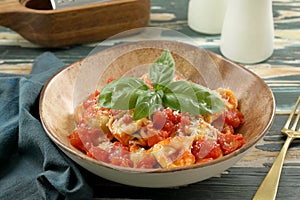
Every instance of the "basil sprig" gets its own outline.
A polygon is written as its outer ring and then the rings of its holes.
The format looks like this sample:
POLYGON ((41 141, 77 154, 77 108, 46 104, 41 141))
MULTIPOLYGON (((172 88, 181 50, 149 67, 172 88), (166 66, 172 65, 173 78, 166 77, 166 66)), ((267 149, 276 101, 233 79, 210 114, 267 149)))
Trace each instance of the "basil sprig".
POLYGON ((122 78, 112 81, 104 87, 100 93, 98 100, 98 105, 102 107, 118 110, 129 110, 134 109, 133 119, 136 120, 149 116, 156 110, 164 106, 181 112, 185 112, 196 115, 208 114, 217 112, 224 109, 225 105, 219 95, 205 87, 195 83, 183 80, 177 81, 173 81, 175 70, 175 62, 169 50, 165 50, 158 59, 154 62, 149 71, 149 76, 152 82, 153 90, 148 87, 140 78, 122 78))

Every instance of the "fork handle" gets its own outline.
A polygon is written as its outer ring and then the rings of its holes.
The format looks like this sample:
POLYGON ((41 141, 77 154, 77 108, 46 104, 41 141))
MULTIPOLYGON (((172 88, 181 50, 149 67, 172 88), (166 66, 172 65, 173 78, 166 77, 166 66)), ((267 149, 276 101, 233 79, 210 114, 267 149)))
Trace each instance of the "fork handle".
POLYGON ((290 144, 293 140, 295 138, 288 136, 281 150, 273 164, 270 170, 261 184, 254 197, 253 196, 253 200, 275 200, 279 183, 281 173, 284 160, 288 149, 290 144))

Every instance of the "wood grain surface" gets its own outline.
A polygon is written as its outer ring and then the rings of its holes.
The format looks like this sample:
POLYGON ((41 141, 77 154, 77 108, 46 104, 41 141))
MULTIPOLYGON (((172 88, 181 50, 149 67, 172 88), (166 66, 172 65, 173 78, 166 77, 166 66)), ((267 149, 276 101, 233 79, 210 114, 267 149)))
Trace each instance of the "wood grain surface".
POLYGON ((28 0, 22 4, 17 0, 2 0, 0 3, 0 24, 15 31, 31 42, 38 45, 46 47, 57 47, 74 45, 101 40, 126 30, 142 27, 147 25, 149 20, 150 4, 150 0, 117 0, 97 3, 75 7, 54 10, 50 9, 36 9, 41 7, 40 5, 46 5, 45 8, 49 4, 49 0, 28 0))
MULTIPOLYGON (((95 199, 231 199, 251 199, 276 157, 283 144, 285 137, 279 132, 300 93, 300 0, 273 0, 273 10, 275 33, 275 47, 273 55, 267 60, 259 64, 243 66, 259 75, 272 89, 276 102, 276 117, 271 129, 268 133, 251 152, 234 166, 218 176, 186 187, 162 189, 151 189, 128 187, 102 179, 82 170, 89 182, 93 186, 95 199)), ((34 60, 37 56, 46 51, 51 51, 67 64, 72 63, 88 55, 98 43, 92 43, 60 48, 43 48, 28 41, 17 33, 5 27, 0 27, 0 72, 21 74, 30 72, 34 60)), ((149 26, 167 28, 178 31, 193 39, 199 47, 219 54, 220 35, 205 35, 192 31, 187 24, 187 16, 188 0, 152 0, 149 26)), ((292 143, 285 160, 278 192, 277 199, 296 200, 300 198, 300 141, 296 140, 292 143)), ((176 39, 185 40, 185 38, 173 38, 176 39)))

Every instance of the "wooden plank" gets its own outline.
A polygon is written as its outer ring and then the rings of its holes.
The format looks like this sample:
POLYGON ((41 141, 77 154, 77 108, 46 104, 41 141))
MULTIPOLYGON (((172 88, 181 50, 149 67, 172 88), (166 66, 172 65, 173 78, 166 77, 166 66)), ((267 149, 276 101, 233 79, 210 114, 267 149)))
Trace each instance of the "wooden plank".
MULTIPOLYGON (((229 200, 251 199, 263 179, 268 171, 279 151, 285 138, 277 131, 280 130, 288 116, 284 116, 278 115, 275 119, 274 125, 264 139, 244 158, 220 175, 197 183, 186 186, 171 188, 155 189, 131 187, 108 181, 104 179, 94 176, 87 172, 84 172, 89 181, 95 188, 95 196, 99 196, 107 198, 134 199, 220 199, 229 200)), ((295 199, 298 195, 300 187, 300 170, 299 151, 300 147, 299 142, 295 141, 288 153, 283 170, 278 195, 278 199, 295 199)))
MULTIPOLYGON (((220 175, 204 181, 183 187, 159 189, 151 189, 130 187, 111 182, 95 176, 83 169, 82 172, 94 189, 96 199, 226 199, 251 199, 263 179, 277 156, 283 144, 285 138, 280 131, 295 101, 300 93, 300 29, 300 0, 273 0, 273 5, 275 36, 274 42, 275 46, 273 55, 267 61, 254 65, 244 66, 257 74, 269 85, 273 92, 276 100, 276 115, 275 120, 269 132, 245 157, 220 175)), ((35 58, 46 51, 51 51, 66 64, 70 64, 88 55, 98 44, 97 42, 88 44, 73 46, 66 48, 46 49, 32 44, 10 29, 0 26, 0 73, 29 73, 35 58)), ((220 35, 207 35, 195 32, 187 26, 187 16, 188 0, 151 0, 151 20, 148 26, 167 28, 181 32, 189 37, 184 39, 172 36, 171 39, 185 41, 192 39, 196 45, 210 51, 221 54, 219 49, 220 41, 220 35)), ((277 199, 298 199, 300 192, 300 140, 295 140, 290 147, 285 161, 278 193, 277 199)), ((119 40, 113 40, 99 48, 106 48, 118 44, 119 40)), ((162 38, 170 38, 167 34, 162 34, 162 38)), ((138 38, 127 38, 133 40, 138 38)))

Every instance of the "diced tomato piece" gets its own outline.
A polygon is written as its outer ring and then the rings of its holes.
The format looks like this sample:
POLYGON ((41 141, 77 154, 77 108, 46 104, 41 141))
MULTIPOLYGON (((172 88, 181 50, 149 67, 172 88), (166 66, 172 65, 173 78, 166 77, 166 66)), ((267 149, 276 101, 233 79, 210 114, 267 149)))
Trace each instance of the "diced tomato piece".
POLYGON ((219 134, 218 137, 218 143, 219 143, 221 148, 225 155, 228 154, 229 154, 238 149, 242 147, 246 142, 244 138, 241 134, 219 134))
MULTIPOLYGON (((177 126, 174 125, 173 122, 169 121, 167 121, 164 126, 163 128, 162 131, 163 130, 165 134, 164 135, 166 136, 164 136, 165 138, 171 136, 169 135, 173 135, 176 131, 177 126)), ((161 131, 161 134, 163 134, 163 132, 161 131)))
POLYGON ((108 163, 109 161, 109 152, 106 151, 98 147, 92 146, 91 147, 89 150, 87 154, 88 156, 100 161, 102 161, 108 163))
POLYGON ((82 142, 82 140, 81 140, 77 131, 74 131, 74 132, 69 135, 68 136, 69 141, 70 139, 70 144, 76 148, 84 152, 85 154, 87 151, 87 150, 82 142))
POLYGON ((163 128, 166 121, 166 117, 165 113, 159 110, 156 110, 153 114, 153 118, 152 116, 153 120, 152 119, 153 123, 153 128, 157 129, 158 130, 162 129, 163 128))
POLYGON ((164 111, 160 111, 158 110, 154 112, 153 117, 153 128, 157 129, 158 130, 163 130, 167 132, 168 132, 168 136, 172 135, 176 130, 177 128, 176 124, 179 123, 181 118, 179 114, 178 115, 174 115, 173 111, 170 109, 165 109, 164 111))
POLYGON ((125 159, 121 157, 113 157, 112 159, 111 157, 110 163, 114 165, 125 167, 129 167, 132 168, 134 166, 132 161, 129 159, 125 159))
POLYGON ((223 156, 223 153, 221 147, 216 143, 215 143, 213 148, 205 158, 211 158, 216 159, 223 156))
POLYGON ((190 119, 188 116, 184 115, 182 115, 181 118, 181 119, 179 126, 179 130, 180 128, 181 132, 185 132, 186 125, 187 126, 191 124, 190 119))
POLYGON ((130 154, 129 149, 128 147, 123 145, 119 142, 115 142, 113 146, 110 150, 110 163, 114 165, 125 167, 134 167, 134 165, 132 161, 130 159, 130 154))
POLYGON ((136 167, 138 168, 151 169, 155 167, 157 165, 158 165, 157 161, 154 157, 149 155, 145 155, 143 159, 142 160, 138 162, 136 167))
POLYGON ((165 139, 169 137, 170 135, 171 132, 172 134, 172 131, 169 131, 161 130, 157 133, 164 139, 165 139))
POLYGON ((83 125, 79 127, 77 131, 80 139, 81 139, 82 143, 86 146, 87 150, 91 144, 92 145, 97 146, 98 144, 98 140, 97 140, 100 136, 102 134, 102 130, 98 129, 90 128, 86 125, 85 124, 81 124, 83 125))
POLYGON ((95 90, 95 92, 93 94, 89 95, 89 96, 86 101, 84 101, 82 105, 83 105, 83 108, 86 109, 90 107, 91 107, 91 106, 96 104, 98 100, 98 95, 101 93, 97 90, 95 90))
POLYGON ((245 123, 244 117, 242 113, 237 109, 232 109, 234 110, 229 110, 225 112, 225 123, 229 125, 231 125, 235 128, 236 128, 241 125, 245 123))
POLYGON ((215 159, 223 156, 223 153, 221 147, 220 149, 220 145, 213 141, 203 139, 199 139, 195 141, 194 142, 192 146, 192 151, 193 155, 197 158, 195 159, 198 160, 209 158, 215 159))
POLYGON ((107 83, 109 83, 113 81, 114 79, 115 78, 111 77, 107 80, 107 83))
POLYGON ((196 160, 202 159, 206 157, 208 157, 207 156, 213 148, 213 142, 205 139, 199 139, 195 141, 194 141, 192 145, 192 154, 195 156, 196 160))
POLYGON ((116 150, 122 153, 125 153, 125 155, 128 151, 129 153, 129 147, 124 145, 120 142, 114 142, 113 145, 113 149, 111 150, 115 151, 116 150))
POLYGON ((226 124, 225 123, 222 131, 222 133, 227 134, 234 134, 234 130, 233 126, 226 124))
POLYGON ((86 109, 90 107, 95 104, 95 101, 91 100, 86 100, 88 101, 84 101, 83 104, 82 104, 84 109, 86 109))
POLYGON ((173 122, 168 119, 167 114, 163 111, 158 110, 156 111, 155 111, 152 117, 153 122, 152 126, 147 126, 149 138, 148 136, 147 141, 148 139, 147 143, 149 147, 151 147, 155 145, 157 143, 165 139, 175 132, 176 131, 176 127, 173 123, 173 122))
POLYGON ((165 138, 157 134, 153 135, 152 136, 148 138, 147 143, 148 146, 151 147, 155 145, 157 143, 165 139, 165 138))
POLYGON ((94 97, 97 97, 100 93, 100 91, 99 90, 95 90, 94 95, 94 97))
POLYGON ((165 110, 167 117, 167 119, 171 121, 173 124, 177 124, 180 123, 181 119, 181 114, 179 113, 173 113, 175 112, 171 109, 168 108, 166 109, 165 110))

